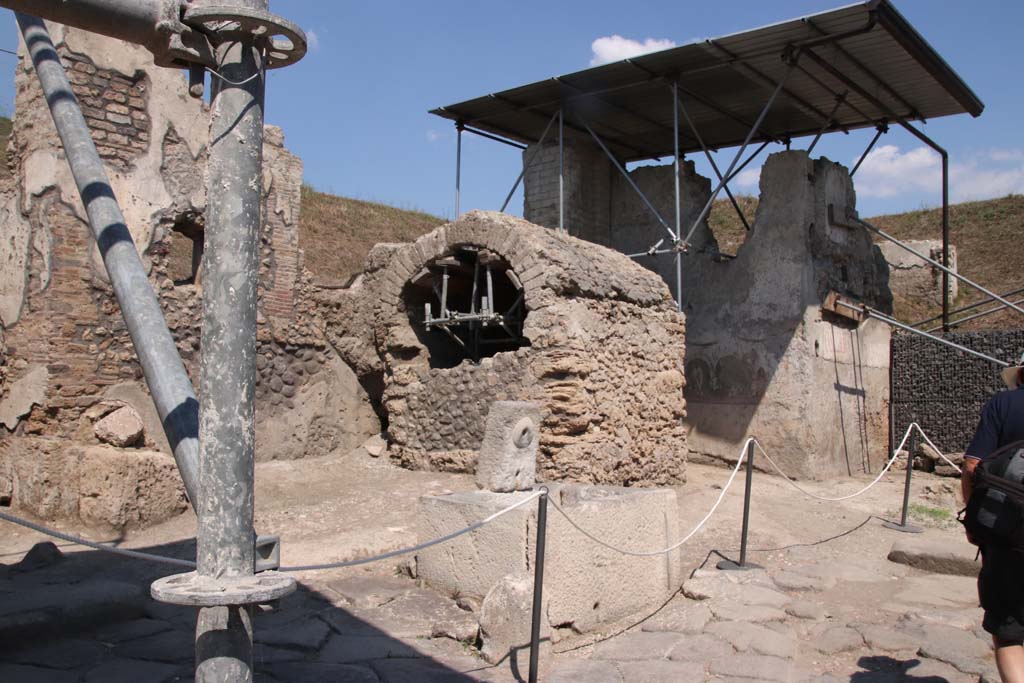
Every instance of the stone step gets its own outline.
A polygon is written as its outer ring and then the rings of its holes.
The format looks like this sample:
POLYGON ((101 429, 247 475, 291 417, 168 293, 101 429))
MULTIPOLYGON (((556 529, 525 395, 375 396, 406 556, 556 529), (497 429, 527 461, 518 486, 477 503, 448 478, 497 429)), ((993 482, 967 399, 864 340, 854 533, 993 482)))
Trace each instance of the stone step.
POLYGON ((980 567, 980 558, 976 559, 977 548, 964 540, 957 542, 942 541, 928 538, 909 538, 896 541, 887 556, 890 561, 935 573, 976 577, 980 567))

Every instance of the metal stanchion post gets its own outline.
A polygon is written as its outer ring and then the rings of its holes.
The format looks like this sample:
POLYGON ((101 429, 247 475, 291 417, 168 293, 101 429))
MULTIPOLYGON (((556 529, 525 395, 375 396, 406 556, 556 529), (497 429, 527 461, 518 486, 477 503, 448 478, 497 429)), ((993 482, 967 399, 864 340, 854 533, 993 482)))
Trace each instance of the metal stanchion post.
POLYGON ((529 663, 529 683, 536 683, 538 679, 538 668, 540 637, 540 623, 543 615, 542 602, 544 563, 546 536, 546 525, 548 498, 548 491, 544 489, 538 501, 537 533, 535 557, 535 568, 533 592, 530 656, 529 663))
POLYGON ((884 522, 884 527, 907 533, 922 533, 923 529, 917 526, 909 525, 907 522, 914 455, 917 444, 917 434, 916 429, 911 430, 908 442, 908 451, 903 502, 902 509, 901 520, 899 524, 888 521, 884 522))
POLYGON ((730 560, 722 560, 716 565, 719 570, 742 570, 762 567, 755 564, 748 564, 746 560, 749 525, 749 518, 753 471, 753 462, 755 443, 752 438, 747 444, 744 501, 741 536, 740 558, 738 563, 730 560))

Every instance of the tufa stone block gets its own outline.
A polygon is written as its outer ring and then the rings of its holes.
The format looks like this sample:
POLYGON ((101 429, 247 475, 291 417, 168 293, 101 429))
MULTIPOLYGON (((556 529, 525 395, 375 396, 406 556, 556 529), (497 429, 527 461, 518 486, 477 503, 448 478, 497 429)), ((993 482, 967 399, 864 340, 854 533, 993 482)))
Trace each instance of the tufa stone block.
POLYGON ((536 478, 536 460, 539 441, 540 407, 537 403, 518 401, 495 401, 492 405, 486 421, 484 437, 481 446, 476 471, 476 483, 478 488, 497 492, 508 492, 532 488, 536 478))

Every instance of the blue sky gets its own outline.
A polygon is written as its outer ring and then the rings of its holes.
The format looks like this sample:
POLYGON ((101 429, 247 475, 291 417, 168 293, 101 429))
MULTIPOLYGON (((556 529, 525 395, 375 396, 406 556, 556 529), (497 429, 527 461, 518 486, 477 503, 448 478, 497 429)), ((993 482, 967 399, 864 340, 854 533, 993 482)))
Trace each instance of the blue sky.
MULTIPOLYGON (((277 1, 270 8, 302 26, 309 33, 311 50, 300 64, 272 73, 268 86, 267 121, 284 128, 287 146, 305 161, 305 180, 320 190, 451 216, 454 208, 455 133, 451 123, 428 114, 430 108, 588 67, 604 48, 630 46, 627 41, 683 44, 833 8, 844 3, 832 0, 625 3, 621 1, 482 3, 440 1, 359 3, 316 0, 277 1)), ((1024 3, 1013 1, 896 0, 897 7, 987 104, 979 119, 964 115, 931 121, 924 130, 951 152, 953 201, 1024 192, 1024 139, 1020 122, 1024 99, 1019 31, 1024 22, 1024 3)), ((884 136, 873 159, 857 173, 858 203, 863 216, 939 204, 938 158, 903 130, 884 136)), ((464 137, 462 208, 498 209, 521 167, 518 150, 469 135, 464 137)), ((869 130, 826 136, 814 152, 851 166, 873 134, 869 130)), ((2 47, 12 48, 17 40, 12 16, 5 12, 2 47)), ((0 90, 0 109, 10 112, 14 91, 10 75, 0 90)), ((756 171, 739 178, 737 191, 756 193, 756 171)), ((719 165, 727 166, 731 152, 720 152, 719 165)), ((510 210, 521 211, 521 197, 515 197, 510 210)))

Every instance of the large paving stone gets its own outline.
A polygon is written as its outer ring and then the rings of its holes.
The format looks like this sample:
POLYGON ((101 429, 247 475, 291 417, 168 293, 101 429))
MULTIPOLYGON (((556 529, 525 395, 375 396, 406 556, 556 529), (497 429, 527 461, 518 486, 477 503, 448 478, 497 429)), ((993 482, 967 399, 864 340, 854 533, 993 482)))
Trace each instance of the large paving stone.
POLYGON ((17 651, 8 656, 17 663, 69 670, 92 666, 101 660, 107 653, 107 648, 95 640, 72 639, 62 639, 41 642, 37 645, 17 651))
POLYGON ((894 602, 941 608, 977 607, 977 587, 976 580, 968 577, 934 574, 906 578, 901 583, 902 590, 894 596, 894 602))
POLYGON ((328 582, 327 587, 357 608, 369 608, 378 607, 387 603, 415 588, 415 585, 408 580, 393 577, 366 575, 357 575, 328 582))
POLYGON ((371 662, 370 666, 379 677, 381 683, 409 683, 414 681, 418 683, 469 683, 473 681, 490 681, 502 678, 498 672, 473 666, 463 672, 460 667, 453 667, 432 659, 406 660, 393 660, 379 660, 371 662))
POLYGON ((954 541, 926 538, 907 538, 896 540, 887 556, 890 561, 910 566, 927 571, 936 573, 976 577, 980 569, 980 562, 976 557, 977 548, 962 540, 954 541))
POLYGON ((720 676, 773 681, 788 681, 792 678, 793 667, 788 660, 777 657, 759 655, 741 654, 730 658, 712 660, 709 664, 709 671, 713 674, 720 676))
POLYGON ((288 648, 274 647, 259 643, 254 643, 253 650, 254 661, 263 664, 267 664, 283 662, 290 662, 304 660, 307 653, 303 651, 288 648))
POLYGON ((772 629, 756 624, 741 622, 715 622, 707 626, 708 632, 728 642, 740 652, 753 652, 778 657, 787 658, 795 656, 797 647, 796 638, 791 634, 780 633, 772 629))
POLYGON ((579 683, 583 682, 592 683, 627 683, 616 662, 597 660, 581 660, 570 660, 553 665, 546 678, 546 683, 579 683))
POLYGON ((950 664, 958 670, 965 673, 980 674, 990 668, 994 656, 990 647, 969 632, 939 624, 925 624, 922 628, 922 641, 917 652, 922 656, 950 664))
POLYGON ((860 649, 864 644, 864 640, 860 632, 851 628, 842 626, 831 626, 822 624, 825 628, 816 629, 812 632, 813 636, 811 642, 814 648, 824 654, 833 654, 860 649))
POLYGON ((389 658, 417 658, 425 656, 410 644, 394 638, 385 636, 355 637, 346 637, 334 635, 330 638, 320 651, 319 660, 323 662, 338 664, 344 664, 389 658))
POLYGON ((711 619, 711 611, 707 604, 686 599, 680 597, 646 620, 642 626, 642 631, 653 632, 673 632, 687 634, 696 634, 702 632, 705 626, 711 619))
POLYGON ((346 637, 364 637, 385 635, 380 630, 362 618, 345 609, 337 608, 322 612, 318 615, 334 632, 346 637))
POLYGON ((613 660, 650 660, 666 658, 671 650, 683 640, 683 635, 667 632, 634 632, 622 634, 596 644, 592 657, 596 659, 613 660))
POLYGON ((370 667, 358 667, 350 665, 336 665, 320 663, 316 661, 283 661, 260 669, 280 681, 301 681, 305 683, 334 683, 339 680, 348 683, 381 683, 379 678, 370 667))
POLYGON ((817 602, 806 600, 795 600, 786 607, 786 614, 801 619, 819 621, 826 618, 827 614, 824 608, 817 602))
POLYGON ((317 650, 324 642, 330 633, 330 629, 327 624, 312 616, 305 619, 296 620, 276 628, 262 628, 258 620, 254 626, 254 641, 269 645, 311 651, 317 650))
POLYGON ((720 599, 727 599, 744 604, 783 608, 790 600, 789 596, 777 590, 754 584, 737 584, 725 578, 713 577, 696 577, 685 582, 683 586, 684 596, 695 600, 720 599))
POLYGON ((673 683, 703 683, 705 679, 704 665, 695 662, 673 661, 639 661, 637 662, 620 662, 618 666, 624 679, 630 683, 663 683, 671 681, 673 683))
POLYGON ((78 683, 80 676, 76 671, 66 671, 16 664, 8 664, 0 663, 0 681, 7 681, 21 683, 78 683))
POLYGON ((689 661, 703 663, 715 658, 735 656, 735 650, 731 644, 717 637, 706 633, 684 637, 669 653, 669 659, 675 661, 689 661))
POLYGON ((837 579, 833 576, 810 576, 793 571, 781 570, 772 574, 773 580, 778 587, 784 590, 793 591, 822 591, 834 587, 837 579))
POLYGON ((128 641, 116 646, 113 651, 117 656, 129 659, 151 660, 161 662, 176 663, 194 659, 195 643, 194 633, 182 630, 172 630, 139 639, 128 641))
POLYGON ((265 667, 257 667, 280 681, 293 681, 305 683, 337 683, 341 681, 348 683, 380 683, 380 679, 372 669, 364 666, 330 664, 315 662, 286 662, 275 663, 265 667))
POLYGON ((872 624, 859 624, 853 626, 861 635, 869 648, 874 651, 891 652, 914 650, 918 647, 919 639, 901 630, 882 625, 872 624))
POLYGON ((148 683, 160 683, 171 680, 180 671, 180 667, 176 665, 157 662, 122 659, 113 659, 88 670, 84 678, 84 683, 138 683, 144 681, 148 683))
POLYGON ((731 600, 711 600, 709 606, 711 611, 716 619, 722 621, 744 621, 754 623, 760 623, 776 621, 782 621, 786 619, 786 612, 778 608, 761 605, 750 605, 731 600))
POLYGON ((413 638, 446 637, 462 641, 475 638, 478 630, 477 620, 474 615, 457 607, 451 600, 431 591, 416 589, 394 599, 381 607, 365 610, 353 610, 354 614, 387 635, 400 638, 413 638))
POLYGON ((160 633, 171 629, 172 625, 165 621, 145 618, 118 622, 97 630, 94 634, 95 638, 101 642, 111 644, 115 644, 160 633))

